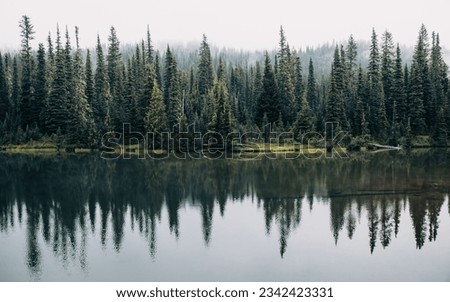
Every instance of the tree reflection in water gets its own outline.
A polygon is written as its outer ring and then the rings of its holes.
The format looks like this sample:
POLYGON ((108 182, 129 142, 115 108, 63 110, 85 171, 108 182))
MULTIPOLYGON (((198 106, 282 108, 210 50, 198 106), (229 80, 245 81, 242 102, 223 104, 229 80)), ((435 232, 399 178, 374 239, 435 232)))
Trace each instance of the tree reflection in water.
POLYGON ((330 226, 335 245, 343 234, 352 239, 363 215, 367 216, 369 252, 373 253, 377 246, 387 249, 399 232, 400 218, 406 219, 408 210, 417 248, 421 249, 427 241, 434 241, 438 238, 439 216, 450 187, 448 154, 428 152, 423 154, 369 154, 346 160, 263 160, 245 161, 223 160, 101 160, 97 156, 37 157, 17 155, 0 155, 0 232, 8 233, 21 224, 26 224, 27 265, 30 273, 38 279, 41 268, 41 243, 51 247, 54 255, 64 266, 77 261, 82 270, 87 269, 86 239, 92 234, 99 231, 101 244, 105 248, 110 239, 116 252, 120 253, 126 230, 126 215, 130 216, 131 230, 137 230, 148 242, 150 258, 157 259, 157 230, 163 211, 167 211, 168 225, 171 234, 177 238, 184 235, 178 214, 181 208, 199 209, 204 244, 208 245, 214 238, 214 210, 218 209, 225 218, 227 203, 242 202, 247 196, 256 201, 258 207, 263 209, 267 234, 277 231, 280 255, 284 255, 289 245, 289 235, 301 226, 303 203, 313 212, 315 202, 329 204, 330 216, 330 226))

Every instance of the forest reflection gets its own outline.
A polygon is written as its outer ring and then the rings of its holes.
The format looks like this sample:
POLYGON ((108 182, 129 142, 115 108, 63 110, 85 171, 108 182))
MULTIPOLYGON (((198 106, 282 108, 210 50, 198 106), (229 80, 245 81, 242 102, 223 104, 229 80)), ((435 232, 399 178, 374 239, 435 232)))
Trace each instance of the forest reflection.
POLYGON ((362 216, 368 217, 368 251, 373 253, 376 248, 387 248, 399 233, 400 219, 410 220, 417 249, 421 249, 426 243, 438 239, 439 216, 448 197, 450 186, 450 158, 447 152, 426 152, 421 154, 369 154, 346 160, 260 160, 244 161, 222 160, 124 160, 106 161, 95 156, 37 157, 18 155, 0 155, 0 232, 6 233, 22 224, 26 231, 27 265, 31 274, 39 274, 41 263, 41 244, 47 244, 63 265, 71 259, 76 259, 82 269, 87 264, 86 240, 90 232, 100 234, 101 245, 106 246, 110 237, 116 251, 120 253, 128 228, 136 230, 148 240, 150 257, 156 257, 157 245, 157 227, 163 215, 167 215, 169 231, 176 237, 182 236, 179 214, 180 208, 188 208, 201 214, 204 245, 208 245, 213 238, 213 215, 215 210, 225 217, 227 204, 252 200, 263 210, 266 233, 277 232, 281 258, 288 248, 290 234, 301 225, 303 210, 314 210, 315 203, 329 205, 330 220, 316 223, 329 224, 336 245, 342 235, 352 238, 362 216), (132 225, 126 225, 127 219, 132 225))

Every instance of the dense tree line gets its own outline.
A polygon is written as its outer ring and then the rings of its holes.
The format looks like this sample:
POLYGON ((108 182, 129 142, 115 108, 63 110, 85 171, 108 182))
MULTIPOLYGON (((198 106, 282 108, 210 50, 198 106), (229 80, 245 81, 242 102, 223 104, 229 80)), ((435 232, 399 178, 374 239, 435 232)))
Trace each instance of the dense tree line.
MULTIPOLYGON (((108 132, 122 133, 124 123, 129 125, 128 132, 119 138, 127 143, 143 137, 136 133, 157 132, 173 132, 171 137, 193 139, 196 131, 204 134, 212 130, 226 137, 230 132, 267 131, 265 125, 270 124, 270 131, 280 133, 292 130, 294 139, 300 140, 303 134, 310 131, 323 133, 327 122, 337 123, 339 129, 347 131, 352 137, 394 144, 407 142, 416 136, 429 136, 435 145, 446 145, 450 130, 450 115, 448 67, 443 58, 439 34, 429 34, 425 26, 421 26, 411 63, 404 64, 402 51, 390 32, 386 31, 379 37, 374 29, 371 36, 368 63, 363 65, 356 41, 350 36, 346 45, 336 45, 329 74, 317 76, 312 58, 306 65, 301 59, 305 53, 291 49, 282 27, 276 53, 266 53, 263 61, 249 61, 235 62, 219 55, 214 58, 205 35, 196 54, 180 54, 192 57, 180 67, 176 53, 168 46, 163 54, 154 49, 149 29, 145 40, 137 44, 132 52, 123 53, 115 28, 111 27, 106 49, 98 36, 95 52, 80 50, 78 28, 75 28, 75 43, 73 47, 67 27, 63 38, 58 27, 54 38, 49 34, 46 44, 39 43, 37 51, 31 48, 34 37, 34 29, 29 17, 23 16, 20 23, 22 41, 20 53, 0 53, 0 143, 22 143, 47 137, 66 144, 93 147, 99 147, 102 135, 108 132)), ((158 147, 170 144, 162 135, 152 141, 158 147)))

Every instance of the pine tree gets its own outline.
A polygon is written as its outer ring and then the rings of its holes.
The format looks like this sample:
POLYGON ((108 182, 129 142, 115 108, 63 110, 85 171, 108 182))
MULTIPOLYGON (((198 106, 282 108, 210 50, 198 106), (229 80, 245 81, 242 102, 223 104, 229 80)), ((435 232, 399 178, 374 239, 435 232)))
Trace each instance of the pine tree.
MULTIPOLYGON (((217 72, 217 80, 220 81, 226 82, 227 78, 226 69, 225 65, 222 59, 222 57, 219 57, 219 62, 217 72)), ((232 78, 235 78, 233 76, 233 68, 232 70, 232 78)), ((232 80, 233 83, 233 79, 232 80)))
POLYGON ((172 132, 174 126, 179 124, 183 115, 183 106, 181 97, 180 84, 179 73, 177 67, 177 62, 168 45, 166 53, 165 68, 164 76, 165 74, 164 89, 164 98, 166 106, 166 110, 168 117, 168 122, 169 128, 172 132))
POLYGON ((281 111, 280 106, 279 100, 277 92, 277 87, 274 74, 268 53, 266 51, 265 59, 264 76, 263 74, 261 93, 258 99, 257 104, 255 118, 255 124, 260 127, 265 126, 264 121, 264 117, 266 117, 268 123, 275 124, 281 111))
POLYGON ((66 56, 64 48, 62 46, 59 28, 57 28, 56 50, 55 59, 55 74, 54 72, 51 88, 48 97, 45 110, 42 114, 46 133, 51 134, 55 134, 58 130, 64 132, 65 134, 68 111, 66 100, 67 93, 66 80, 66 56))
POLYGON ((93 76, 90 50, 88 48, 86 54, 85 71, 85 77, 86 85, 85 94, 88 101, 91 107, 95 99, 94 74, 93 76))
POLYGON ((143 76, 145 80, 141 87, 141 92, 140 97, 138 100, 138 112, 139 110, 138 119, 135 121, 137 130, 143 132, 145 129, 145 114, 149 105, 149 103, 154 87, 153 87, 155 79, 154 69, 152 64, 146 64, 146 68, 144 71, 143 76))
POLYGON ((383 91, 385 96, 386 112, 389 121, 393 121, 394 104, 393 95, 393 87, 394 71, 395 67, 394 64, 395 48, 392 35, 389 31, 385 31, 382 37, 382 42, 381 69, 381 74, 383 85, 383 91))
POLYGON ((162 138, 159 134, 167 131, 168 129, 167 115, 166 114, 165 105, 161 89, 160 88, 155 78, 153 85, 153 90, 149 104, 146 112, 145 119, 145 128, 148 133, 153 133, 154 137, 155 144, 150 146, 151 147, 158 148, 162 146, 162 138))
POLYGON ((148 24, 147 26, 147 36, 146 47, 146 51, 148 62, 152 64, 154 61, 153 55, 154 51, 151 38, 150 30, 148 24))
POLYGON ((10 119, 10 128, 11 132, 16 131, 20 126, 20 101, 21 89, 20 76, 18 64, 16 55, 13 58, 13 64, 12 69, 13 67, 12 80, 11 103, 9 115, 10 119))
POLYGON ((82 144, 86 145, 93 142, 95 130, 92 109, 90 105, 86 94, 87 88, 84 64, 82 57, 81 50, 79 46, 78 27, 75 27, 76 39, 76 50, 73 65, 73 78, 72 82, 73 86, 73 102, 70 108, 72 112, 68 128, 68 143, 77 144, 82 144))
MULTIPOLYGON (((445 113, 446 100, 446 96, 448 93, 448 67, 444 61, 442 55, 442 50, 440 44, 439 34, 435 34, 433 31, 432 36, 432 44, 430 60, 430 71, 431 93, 430 102, 434 108, 436 114, 440 114, 441 110, 445 113)), ((435 126, 435 133, 440 126, 436 124, 435 126)), ((443 118, 446 114, 442 114, 443 118)), ((434 129, 429 129, 432 131, 434 129)))
POLYGON ((396 52, 395 65, 392 96, 393 102, 393 110, 392 117, 395 122, 399 124, 401 129, 405 129, 407 120, 407 108, 406 104, 405 83, 403 72, 402 62, 401 55, 401 51, 399 45, 397 44, 396 52))
POLYGON ((411 127, 413 134, 426 134, 426 129, 428 125, 431 130, 434 126, 435 116, 436 110, 432 101, 431 92, 431 87, 429 69, 429 57, 428 32, 423 24, 420 29, 418 38, 413 55, 413 60, 411 65, 410 92, 410 104, 411 116, 411 127), (417 108, 417 112, 412 112, 415 108, 417 108))
POLYGON ((100 42, 100 38, 97 36, 97 45, 96 49, 97 55, 97 60, 95 78, 95 94, 96 96, 92 107, 94 120, 96 129, 98 130, 100 135, 104 135, 105 131, 110 131, 112 127, 110 123, 111 119, 110 107, 111 99, 110 89, 109 85, 107 69, 105 63, 102 46, 100 42))
POLYGON ((411 68, 409 78, 408 101, 408 117, 410 122, 411 132, 412 135, 417 135, 424 134, 426 126, 425 119, 424 99, 423 90, 423 83, 420 76, 420 69, 417 62, 413 62, 411 68))
POLYGON ((65 81, 65 89, 66 91, 65 96, 66 118, 65 123, 65 127, 62 133, 70 137, 71 133, 72 121, 77 120, 77 114, 74 109, 76 108, 75 103, 76 103, 75 96, 74 73, 73 66, 72 49, 71 42, 67 26, 65 36, 66 41, 64 51, 64 59, 65 81))
POLYGON ((144 132, 144 120, 148 102, 152 92, 153 79, 150 80, 148 70, 149 65, 146 65, 144 61, 145 54, 143 54, 139 45, 136 45, 135 53, 132 57, 130 63, 128 67, 130 71, 128 77, 132 80, 133 86, 132 92, 129 88, 126 93, 131 96, 134 102, 131 114, 134 128, 139 132, 144 132))
POLYGON ((309 61, 308 76, 306 94, 306 99, 312 111, 315 112, 317 109, 318 104, 317 103, 317 91, 313 62, 311 57, 309 61))
MULTIPOLYGON (((121 62, 120 43, 117 36, 117 33, 113 25, 110 29, 110 34, 108 38, 109 43, 107 59, 108 81, 111 92, 114 94, 114 90, 116 89, 116 83, 121 75, 121 71, 120 68, 121 62)), ((117 100, 112 100, 115 101, 117 100)))
POLYGON ((253 88, 251 102, 249 105, 249 109, 251 118, 250 120, 253 122, 255 120, 258 101, 259 98, 262 92, 263 78, 263 73, 261 67, 261 65, 258 61, 255 66, 255 74, 253 80, 253 88))
POLYGON ((358 54, 357 49, 357 45, 353 37, 353 35, 350 35, 349 39, 347 44, 345 54, 346 52, 346 59, 348 66, 348 70, 350 74, 349 77, 352 79, 356 79, 357 65, 357 56, 358 54))
POLYGON ((344 80, 344 96, 345 98, 344 103, 349 130, 353 135, 357 135, 356 126, 357 121, 356 110, 358 100, 357 87, 357 46, 352 35, 348 39, 347 45, 345 49, 341 45, 341 57, 342 63, 345 67, 344 80))
POLYGON ((0 51, 0 124, 3 125, 4 121, 9 110, 9 101, 10 103, 7 84, 6 73, 6 68, 4 67, 2 55, 0 51))
POLYGON ((358 72, 357 88, 357 92, 356 111, 354 115, 354 119, 355 119, 353 123, 354 127, 353 132, 355 136, 364 136, 370 134, 368 120, 367 122, 368 110, 369 107, 367 102, 368 96, 368 85, 362 68, 360 65, 358 72))
POLYGON ((340 56, 339 48, 340 47, 336 46, 334 56, 334 61, 332 66, 331 75, 331 81, 330 86, 329 97, 326 106, 326 122, 338 123, 340 129, 348 129, 348 126, 344 108, 343 76, 342 63, 340 56))
POLYGON ((281 105, 281 110, 284 122, 290 124, 292 124, 296 114, 294 106, 295 104, 295 92, 294 81, 292 71, 291 53, 288 45, 286 39, 283 28, 281 26, 280 30, 280 34, 279 49, 277 54, 277 58, 279 61, 278 71, 277 76, 279 93, 279 97, 281 105))
POLYGON ((386 114, 385 103, 385 99, 380 69, 380 59, 377 36, 375 31, 373 28, 372 34, 369 58, 368 76, 369 78, 369 115, 370 113, 369 121, 370 131, 373 136, 380 139, 385 139, 387 136, 388 123, 386 114))
POLYGON ((27 125, 31 127, 32 124, 38 122, 38 117, 34 116, 34 112, 31 111, 35 101, 34 97, 33 76, 35 64, 32 54, 31 42, 34 38, 34 26, 32 25, 29 16, 23 15, 19 25, 21 30, 21 35, 22 39, 21 44, 21 54, 22 76, 21 85, 22 83, 21 92, 20 104, 21 124, 24 130, 27 125))
MULTIPOLYGON (((138 121, 140 121, 141 113, 140 111, 138 115, 138 106, 136 87, 135 73, 132 61, 132 59, 129 59, 127 64, 125 81, 125 85, 124 100, 126 109, 128 112, 128 118, 130 123, 137 128, 138 121)), ((122 139, 128 142, 130 137, 126 136, 122 139)))
MULTIPOLYGON (((220 134, 224 140, 228 137, 232 130, 232 113, 229 101, 229 97, 226 85, 224 79, 220 80, 216 80, 213 85, 212 91, 211 92, 212 96, 211 97, 215 104, 215 110, 212 115, 210 125, 210 130, 214 131, 220 134)), ((232 143, 227 141, 226 147, 231 147, 228 143, 232 143)))
MULTIPOLYGON (((107 59, 109 87, 111 95, 110 108, 110 112, 112 124, 112 128, 116 131, 121 132, 122 126, 125 122, 129 122, 124 104, 125 85, 123 76, 124 66, 121 56, 120 49, 120 44, 115 27, 110 27, 110 34, 108 38, 109 43, 107 59)), ((148 96, 142 96, 142 101, 144 104, 144 98, 148 96)), ((143 126, 138 129, 143 132, 143 126)), ((145 110, 147 106, 140 107, 145 110)), ((143 118, 141 122, 143 125, 143 118)))
POLYGON ((308 101, 304 97, 301 106, 301 110, 299 111, 296 119, 293 126, 294 139, 298 140, 296 141, 301 141, 302 135, 312 130, 313 123, 312 121, 311 112, 308 101))
POLYGON ((161 67, 159 51, 157 51, 155 57, 155 64, 154 62, 155 70, 155 74, 157 82, 159 87, 162 87, 163 83, 162 85, 161 67))
POLYGON ((32 115, 40 130, 44 128, 44 123, 41 117, 41 114, 46 104, 47 95, 48 91, 47 90, 48 86, 47 81, 47 67, 45 50, 44 46, 41 42, 38 47, 37 58, 37 65, 35 81, 35 101, 31 109, 32 115))
POLYGON ((295 86, 294 84, 295 101, 294 108, 290 109, 295 111, 296 112, 300 112, 299 111, 303 102, 304 96, 304 89, 302 72, 302 68, 300 58, 297 54, 294 54, 294 62, 295 66, 294 71, 294 80, 295 86))
POLYGON ((203 39, 201 45, 199 53, 200 59, 197 76, 198 82, 198 89, 200 96, 206 95, 211 88, 213 83, 213 79, 214 79, 212 62, 210 48, 207 39, 206 35, 203 35, 203 39))
POLYGON ((43 133, 47 133, 46 124, 46 108, 49 108, 49 104, 48 104, 50 92, 51 92, 56 70, 56 62, 53 44, 50 32, 47 39, 47 52, 46 79, 47 85, 46 89, 47 91, 47 96, 44 101, 43 108, 40 114, 41 125, 41 129, 43 133))

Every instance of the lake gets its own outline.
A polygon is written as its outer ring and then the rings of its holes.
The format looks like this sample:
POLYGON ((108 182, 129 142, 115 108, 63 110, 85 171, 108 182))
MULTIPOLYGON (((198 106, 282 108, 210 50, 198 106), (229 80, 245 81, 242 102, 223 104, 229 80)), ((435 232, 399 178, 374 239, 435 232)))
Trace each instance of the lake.
POLYGON ((450 281, 450 210, 449 203, 450 181, 450 153, 443 150, 410 153, 388 152, 355 155, 342 159, 328 159, 194 160, 167 159, 163 160, 103 160, 97 155, 43 156, 0 155, 0 281, 450 281))

